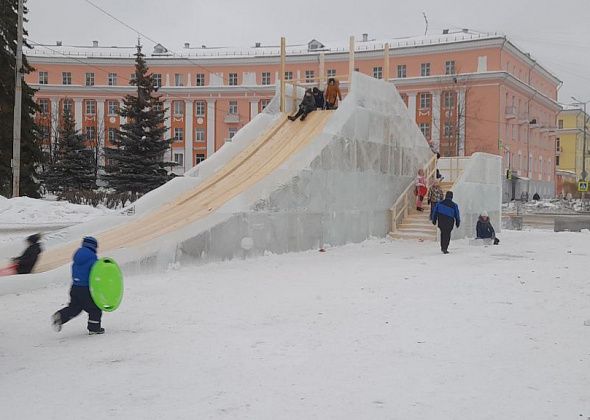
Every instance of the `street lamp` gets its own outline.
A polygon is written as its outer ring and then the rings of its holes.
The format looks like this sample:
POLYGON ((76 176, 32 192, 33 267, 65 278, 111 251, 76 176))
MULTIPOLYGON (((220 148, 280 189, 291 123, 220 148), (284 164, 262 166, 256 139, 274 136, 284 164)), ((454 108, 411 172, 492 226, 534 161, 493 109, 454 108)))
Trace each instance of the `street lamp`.
POLYGON ((586 131, 587 121, 586 106, 590 101, 583 102, 572 96, 571 98, 575 101, 574 105, 583 105, 583 140, 582 169, 581 176, 582 180, 586 180, 587 175, 586 168, 586 138, 587 136, 586 131))

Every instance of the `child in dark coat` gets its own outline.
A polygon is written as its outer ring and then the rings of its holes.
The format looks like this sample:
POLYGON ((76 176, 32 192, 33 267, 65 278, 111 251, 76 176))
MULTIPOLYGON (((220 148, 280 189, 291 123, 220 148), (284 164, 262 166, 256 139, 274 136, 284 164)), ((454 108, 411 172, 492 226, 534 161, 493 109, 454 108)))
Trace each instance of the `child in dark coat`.
POLYGON ((41 246, 39 242, 41 235, 39 234, 35 234, 28 237, 27 241, 29 245, 20 257, 13 258, 13 262, 15 263, 16 267, 16 274, 27 274, 31 273, 35 265, 42 250, 41 246))
POLYGON ((288 116, 289 121, 294 121, 301 116, 300 121, 304 121, 308 114, 316 109, 316 103, 311 89, 306 89, 303 99, 300 105, 299 104, 299 109, 297 113, 293 116, 288 116))
POLYGON ((487 212, 483 211, 480 215, 477 222, 476 227, 477 239, 493 239, 494 245, 498 245, 500 241, 496 238, 495 231, 491 223, 487 212))
POLYGON ((70 292, 70 302, 68 306, 55 313, 52 318, 54 329, 59 332, 64 324, 78 315, 83 310, 89 314, 87 327, 90 335, 97 334, 102 334, 106 331, 101 326, 102 311, 95 304, 91 296, 89 288, 89 277, 92 267, 98 258, 97 255, 98 241, 93 237, 83 237, 82 246, 76 251, 73 257, 72 272, 72 286, 70 292))

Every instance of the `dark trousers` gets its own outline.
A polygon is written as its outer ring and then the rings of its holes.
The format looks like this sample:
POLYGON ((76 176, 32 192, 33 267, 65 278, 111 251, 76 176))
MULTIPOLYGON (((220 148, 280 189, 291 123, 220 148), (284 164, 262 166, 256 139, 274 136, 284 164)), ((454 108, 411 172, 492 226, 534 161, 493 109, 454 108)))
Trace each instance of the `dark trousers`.
POLYGON ((448 247, 450 243, 452 228, 451 229, 440 227, 441 237, 441 250, 444 252, 448 250, 448 247))
POLYGON ((301 116, 301 121, 305 120, 305 119, 310 112, 313 112, 311 111, 306 111, 306 109, 305 108, 300 106, 297 113, 292 117, 289 117, 293 120, 295 120, 301 116))
POLYGON ((72 286, 70 292, 70 302, 68 306, 58 311, 61 318, 61 324, 64 324, 81 313, 82 309, 89 314, 88 321, 88 331, 98 331, 101 326, 102 311, 97 307, 92 298, 88 287, 84 287, 72 286))

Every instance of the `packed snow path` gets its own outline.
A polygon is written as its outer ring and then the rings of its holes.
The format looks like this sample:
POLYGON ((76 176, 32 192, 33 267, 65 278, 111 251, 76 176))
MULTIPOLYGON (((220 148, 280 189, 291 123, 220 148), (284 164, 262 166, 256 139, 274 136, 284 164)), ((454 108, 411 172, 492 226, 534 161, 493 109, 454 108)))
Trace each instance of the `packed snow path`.
POLYGON ((67 286, 0 297, 0 403, 2 418, 35 419, 85 418, 154 419, 198 418, 245 419, 585 419, 590 418, 590 327, 583 324, 590 318, 590 284, 587 272, 589 233, 503 232, 499 247, 470 247, 467 241, 452 242, 449 255, 441 255, 437 243, 377 240, 330 250, 326 253, 308 252, 183 268, 159 274, 128 278, 125 298, 119 311, 103 316, 104 336, 86 336, 84 315, 68 323, 60 334, 51 331, 48 316, 67 302, 67 286))

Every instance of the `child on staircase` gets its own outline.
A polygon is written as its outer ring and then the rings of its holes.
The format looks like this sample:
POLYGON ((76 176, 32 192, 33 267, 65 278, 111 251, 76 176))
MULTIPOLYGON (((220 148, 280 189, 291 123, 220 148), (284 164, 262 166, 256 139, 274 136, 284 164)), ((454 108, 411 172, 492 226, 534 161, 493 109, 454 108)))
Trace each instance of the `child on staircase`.
POLYGON ((441 187, 440 188, 440 183, 438 179, 434 179, 430 188, 428 192, 428 202, 430 205, 430 213, 429 220, 433 221, 432 220, 432 216, 437 203, 443 201, 444 197, 444 193, 441 187))
POLYGON ((416 206, 417 211, 423 211, 423 200, 427 193, 428 189, 426 183, 426 178, 424 174, 424 169, 418 169, 418 175, 415 182, 416 206))

